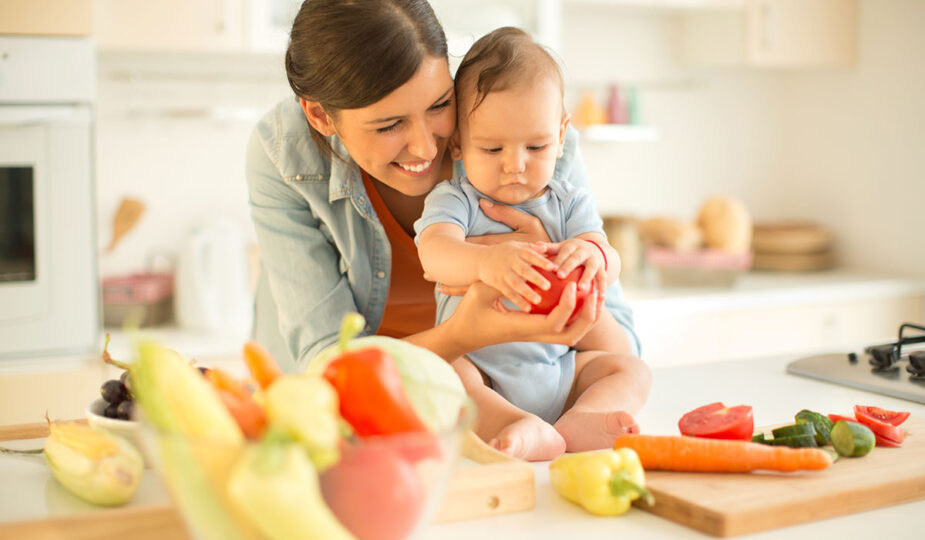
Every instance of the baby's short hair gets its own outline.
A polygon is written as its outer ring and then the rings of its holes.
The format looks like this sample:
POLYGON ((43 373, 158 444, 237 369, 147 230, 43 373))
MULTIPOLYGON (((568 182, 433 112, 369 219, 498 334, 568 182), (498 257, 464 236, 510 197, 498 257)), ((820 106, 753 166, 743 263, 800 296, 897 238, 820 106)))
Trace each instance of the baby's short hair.
POLYGON ((494 91, 504 91, 518 84, 532 84, 537 78, 550 77, 559 84, 560 93, 564 94, 564 83, 559 64, 544 46, 534 41, 530 35, 521 29, 513 27, 502 27, 493 31, 476 41, 465 56, 456 73, 455 88, 458 102, 462 103, 461 96, 464 92, 474 88, 476 94, 469 114, 479 106, 488 94, 494 91))

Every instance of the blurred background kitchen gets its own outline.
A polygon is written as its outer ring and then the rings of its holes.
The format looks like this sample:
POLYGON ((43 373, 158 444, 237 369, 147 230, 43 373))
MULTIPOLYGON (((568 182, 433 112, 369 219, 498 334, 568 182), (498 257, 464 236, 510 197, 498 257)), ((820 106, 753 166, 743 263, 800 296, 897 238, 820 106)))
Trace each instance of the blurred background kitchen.
MULTIPOLYGON (((565 69, 567 105, 581 134, 581 150, 610 239, 623 255, 626 292, 636 311, 645 358, 655 366, 843 348, 892 336, 901 321, 925 319, 925 99, 925 2, 918 0, 433 0, 433 4, 446 29, 455 66, 474 39, 500 25, 523 26, 558 53, 565 69), (719 219, 720 236, 738 227, 750 242, 727 250, 710 240, 710 222, 719 219)), ((95 45, 93 81, 96 272, 103 288, 102 307, 107 325, 117 330, 136 304, 148 307, 142 323, 193 357, 218 356, 236 351, 249 326, 251 288, 260 261, 249 217, 244 174, 244 145, 258 117, 290 93, 281 62, 289 24, 300 2, 288 0, 5 0, 0 3, 0 36, 89 35, 95 45)))

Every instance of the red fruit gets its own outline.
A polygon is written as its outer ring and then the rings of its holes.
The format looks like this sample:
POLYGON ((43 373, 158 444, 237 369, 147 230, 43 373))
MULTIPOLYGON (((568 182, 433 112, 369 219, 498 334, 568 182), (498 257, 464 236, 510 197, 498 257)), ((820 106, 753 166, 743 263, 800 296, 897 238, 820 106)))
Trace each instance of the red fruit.
POLYGON ((683 435, 707 438, 722 439, 750 440, 754 428, 752 407, 743 405, 732 407, 726 407, 722 402, 716 402, 698 408, 685 414, 679 421, 679 429, 683 435))
POLYGON ((397 450, 383 444, 362 443, 357 447, 347 450, 340 461, 321 475, 321 485, 323 496, 329 507, 341 523, 360 540, 398 540, 407 537, 419 522, 426 503, 426 493, 425 488, 414 466, 400 457, 397 450))
MULTIPOLYGON (((549 290, 543 290, 531 283, 530 287, 539 294, 541 298, 540 302, 531 306, 530 313, 535 314, 548 314, 557 306, 567 283, 578 283, 584 271, 584 266, 578 266, 564 278, 559 278, 555 271, 550 271, 534 266, 539 273, 551 283, 549 290)), ((590 287, 584 291, 576 288, 576 303, 575 308, 569 318, 567 324, 571 324, 583 305, 585 300, 596 288, 595 282, 593 280, 590 287)))

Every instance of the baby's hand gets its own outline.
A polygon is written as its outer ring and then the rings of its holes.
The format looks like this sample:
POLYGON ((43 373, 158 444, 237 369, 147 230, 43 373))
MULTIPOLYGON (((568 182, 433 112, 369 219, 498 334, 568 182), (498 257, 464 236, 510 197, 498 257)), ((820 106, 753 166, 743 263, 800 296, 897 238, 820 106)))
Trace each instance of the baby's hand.
POLYGON ((479 280, 496 289, 506 298, 523 310, 528 311, 533 304, 540 302, 540 295, 529 286, 530 282, 542 290, 547 290, 551 284, 533 266, 552 271, 556 269, 555 265, 542 254, 545 248, 543 243, 505 242, 486 247, 484 256, 480 259, 478 268, 479 280))
POLYGON ((578 283, 578 290, 588 290, 593 280, 602 299, 607 286, 606 266, 603 252, 593 243, 587 240, 574 238, 555 244, 551 251, 557 252, 554 261, 558 268, 557 276, 563 278, 579 266, 584 266, 585 269, 578 283))

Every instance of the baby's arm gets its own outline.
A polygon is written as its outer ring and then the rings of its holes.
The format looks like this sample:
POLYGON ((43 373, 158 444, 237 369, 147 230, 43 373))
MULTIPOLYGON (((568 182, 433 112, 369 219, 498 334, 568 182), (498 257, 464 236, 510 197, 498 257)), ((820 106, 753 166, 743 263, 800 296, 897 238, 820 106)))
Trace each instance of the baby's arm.
POLYGON ((529 287, 530 282, 545 290, 551 285, 531 266, 535 265, 554 270, 553 264, 541 254, 542 248, 538 245, 519 242, 508 242, 492 245, 479 245, 466 242, 463 229, 457 225, 448 223, 434 223, 421 231, 418 242, 418 252, 424 271, 438 282, 448 285, 466 285, 476 281, 481 281, 497 289, 507 298, 522 309, 529 310, 531 304, 540 302, 539 294, 529 287))

